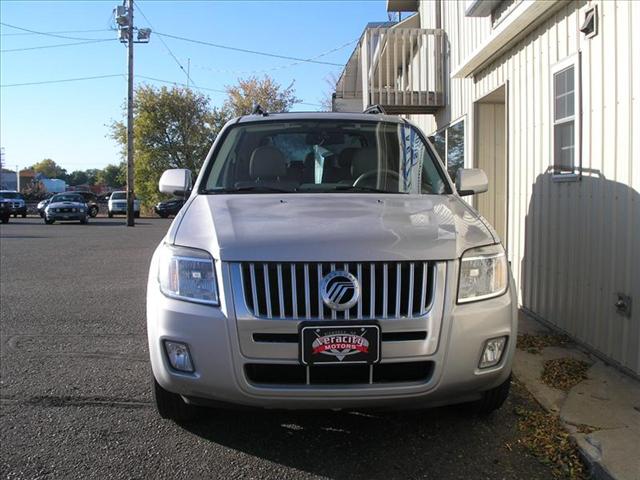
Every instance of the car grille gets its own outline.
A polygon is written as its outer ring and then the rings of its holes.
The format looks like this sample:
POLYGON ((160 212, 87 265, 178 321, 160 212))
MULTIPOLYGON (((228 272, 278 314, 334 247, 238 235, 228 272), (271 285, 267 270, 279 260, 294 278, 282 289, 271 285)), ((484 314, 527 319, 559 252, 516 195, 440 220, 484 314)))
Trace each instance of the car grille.
POLYGON ((433 370, 433 362, 427 361, 419 362, 383 363, 370 366, 366 365, 349 364, 334 366, 316 366, 306 367, 302 365, 288 364, 245 364, 245 373, 248 381, 254 384, 271 385, 339 385, 343 384, 354 385, 412 382, 426 382, 431 378, 433 370))
POLYGON ((379 319, 414 317, 425 314, 430 309, 434 288, 435 263, 423 261, 411 262, 322 263, 255 263, 245 262, 240 265, 243 292, 246 305, 254 317, 289 319, 379 319), (360 295, 358 303, 351 308, 341 312, 330 309, 323 302, 319 287, 323 277, 332 270, 346 270, 356 277, 360 286, 360 295))
POLYGON ((72 209, 67 207, 65 208, 60 208, 59 211, 63 213, 68 213, 72 211, 72 209))

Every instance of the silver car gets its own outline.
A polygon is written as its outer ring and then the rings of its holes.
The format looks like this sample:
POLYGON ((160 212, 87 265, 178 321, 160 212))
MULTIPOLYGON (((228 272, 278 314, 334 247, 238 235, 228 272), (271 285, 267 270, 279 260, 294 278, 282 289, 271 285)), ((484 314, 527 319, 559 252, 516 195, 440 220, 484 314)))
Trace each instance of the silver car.
POLYGON ((83 197, 74 193, 67 192, 58 194, 52 196, 44 210, 44 222, 49 225, 59 221, 78 221, 82 224, 88 223, 88 211, 83 197))
POLYGON ((516 334, 516 295, 505 252, 494 230, 461 196, 487 191, 487 176, 477 169, 459 169, 454 186, 431 145, 418 128, 400 117, 375 114, 289 113, 245 116, 228 123, 217 138, 192 189, 188 170, 166 170, 160 181, 161 192, 189 197, 152 257, 147 290, 147 325, 156 407, 163 418, 183 419, 193 414, 193 405, 218 406, 238 405, 290 409, 345 409, 375 407, 415 408, 469 402, 477 411, 486 413, 500 407, 508 395, 516 334))

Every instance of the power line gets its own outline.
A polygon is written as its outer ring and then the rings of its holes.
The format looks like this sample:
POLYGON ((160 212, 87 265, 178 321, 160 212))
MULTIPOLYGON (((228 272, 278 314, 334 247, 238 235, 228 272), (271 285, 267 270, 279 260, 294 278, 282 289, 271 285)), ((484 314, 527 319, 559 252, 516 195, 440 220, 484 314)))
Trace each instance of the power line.
POLYGON ((73 30, 51 31, 39 33, 31 32, 20 32, 4 33, 0 33, 0 36, 21 36, 32 35, 39 34, 37 35, 46 34, 52 34, 75 33, 91 33, 98 32, 113 31, 110 29, 91 29, 87 30, 73 30))
POLYGON ((279 58, 301 62, 312 63, 326 65, 343 67, 343 64, 315 60, 308 58, 302 58, 283 55, 259 51, 240 48, 197 40, 159 32, 154 32, 156 35, 202 45, 218 48, 264 56, 275 58, 279 58))
MULTIPOLYGON (((120 73, 121 74, 112 74, 95 76, 91 76, 74 78, 34 82, 30 82, 11 84, 6 84, 0 85, 0 88, 27 86, 50 84, 71 82, 80 81, 101 79, 119 77, 125 77, 125 75, 120 73)), ((187 87, 185 83, 167 80, 149 76, 141 75, 136 75, 137 78, 168 84, 187 87)), ((197 90, 202 90, 226 94, 227 90, 218 89, 207 87, 193 87, 197 90)), ((320 104, 305 102, 296 102, 296 104, 315 106, 321 106, 320 104)))
MULTIPOLYGON (((178 59, 173 53, 167 44, 160 35, 159 39, 169 54, 171 56, 178 66, 186 76, 189 81, 195 86, 195 83, 190 76, 190 73, 186 70, 178 59)), ((153 31, 154 28, 150 21, 140 7, 139 2, 136 3, 138 10, 143 17, 147 22, 153 31)))
MULTIPOLYGON (((219 73, 242 74, 256 74, 279 70, 288 68, 305 63, 302 61, 297 61, 295 62, 259 70, 240 70, 220 69, 202 65, 194 64, 197 68, 219 73)), ((323 57, 347 47, 347 46, 352 45, 359 40, 354 40, 309 58, 309 60, 315 60, 323 57)))
POLYGON ((21 48, 9 49, 0 50, 0 53, 4 53, 24 51, 54 48, 81 45, 99 43, 104 42, 115 41, 118 39, 103 39, 91 40, 79 42, 59 44, 39 46, 33 47, 25 47, 21 48))
POLYGON ((23 31, 33 34, 35 34, 57 38, 72 40, 88 41, 89 40, 96 40, 95 38, 77 37, 72 37, 64 35, 60 35, 56 34, 39 31, 29 29, 1 22, 0 21, 0 25, 1 25, 23 31))
POLYGON ((67 79, 51 80, 35 82, 31 82, 11 84, 6 84, 0 85, 0 88, 14 87, 36 85, 50 84, 59 83, 79 81, 99 79, 109 78, 116 77, 122 77, 124 74, 111 74, 107 75, 93 76, 85 77, 71 78, 67 79))

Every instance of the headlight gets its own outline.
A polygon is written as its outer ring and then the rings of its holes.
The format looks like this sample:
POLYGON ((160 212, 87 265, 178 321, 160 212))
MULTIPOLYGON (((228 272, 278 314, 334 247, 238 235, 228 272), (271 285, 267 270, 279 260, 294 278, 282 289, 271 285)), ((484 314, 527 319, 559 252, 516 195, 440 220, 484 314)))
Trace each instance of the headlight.
POLYGON ((508 266, 504 249, 500 244, 471 249, 465 252, 461 259, 458 295, 458 302, 463 303, 496 297, 506 292, 508 283, 508 266))
POLYGON ((188 248, 164 245, 160 253, 159 262, 158 278, 161 292, 168 297, 211 305, 218 305, 218 292, 213 259, 206 251, 188 248))

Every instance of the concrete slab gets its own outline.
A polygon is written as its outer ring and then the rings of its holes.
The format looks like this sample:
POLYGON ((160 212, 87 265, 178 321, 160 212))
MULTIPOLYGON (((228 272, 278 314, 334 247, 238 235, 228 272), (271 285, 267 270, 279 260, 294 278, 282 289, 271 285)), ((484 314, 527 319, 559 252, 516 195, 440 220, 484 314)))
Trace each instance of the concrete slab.
MULTIPOLYGON (((640 382, 611 367, 572 344, 560 347, 546 347, 539 355, 517 350, 513 369, 515 375, 546 409, 557 413, 576 442, 583 457, 590 465, 593 478, 600 480, 640 480, 640 382), (540 379, 545 360, 563 357, 575 358, 592 364, 587 373, 588 379, 575 386, 568 393, 546 386, 540 379), (584 425, 594 428, 593 432, 584 434, 584 425)), ((519 320, 519 332, 535 335, 549 334, 550 330, 539 322, 521 313, 519 320)))
POLYGON ((619 429, 603 430, 587 434, 579 433, 572 435, 586 460, 591 464, 594 476, 600 479, 631 480, 640 480, 640 433, 632 428, 621 428, 619 429))
POLYGON ((577 425, 584 424, 599 429, 610 429, 627 427, 633 429, 640 436, 640 383, 615 369, 598 361, 586 372, 589 378, 576 386, 571 390, 562 406, 560 416, 563 421, 577 425))

